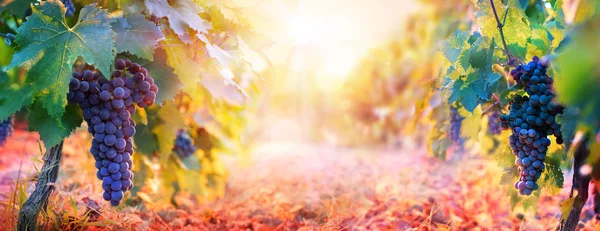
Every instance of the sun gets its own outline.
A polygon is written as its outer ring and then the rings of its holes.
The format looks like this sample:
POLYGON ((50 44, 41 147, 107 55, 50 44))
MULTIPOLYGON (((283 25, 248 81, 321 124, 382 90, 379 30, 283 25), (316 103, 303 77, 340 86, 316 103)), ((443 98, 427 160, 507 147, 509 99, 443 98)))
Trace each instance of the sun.
POLYGON ((295 45, 306 45, 312 43, 316 40, 316 36, 319 30, 319 25, 314 18, 305 15, 295 14, 297 15, 292 15, 288 17, 287 24, 287 34, 289 38, 293 43, 295 45))

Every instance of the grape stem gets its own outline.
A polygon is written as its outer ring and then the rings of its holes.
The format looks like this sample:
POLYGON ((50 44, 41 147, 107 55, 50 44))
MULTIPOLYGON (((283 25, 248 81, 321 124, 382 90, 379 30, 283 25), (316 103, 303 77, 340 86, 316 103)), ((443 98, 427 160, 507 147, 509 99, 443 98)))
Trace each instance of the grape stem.
POLYGON ((15 39, 15 35, 10 33, 5 33, 7 34, 1 33, 0 32, 0 36, 4 38, 11 39, 9 40, 13 40, 15 39))
POLYGON ((494 94, 492 94, 492 99, 493 97, 495 101, 481 113, 484 114, 485 114, 489 112, 492 108, 497 107, 500 109, 498 110, 502 110, 502 104, 499 98, 494 94))
POLYGON ((504 25, 505 25, 509 9, 509 6, 507 5, 504 17, 502 21, 503 22, 501 22, 496 10, 493 0, 490 0, 491 7, 495 17, 497 23, 497 27, 499 31, 505 52, 508 57, 509 61, 509 65, 514 66, 513 61, 515 61, 515 60, 509 51, 507 46, 506 41, 503 30, 504 25))

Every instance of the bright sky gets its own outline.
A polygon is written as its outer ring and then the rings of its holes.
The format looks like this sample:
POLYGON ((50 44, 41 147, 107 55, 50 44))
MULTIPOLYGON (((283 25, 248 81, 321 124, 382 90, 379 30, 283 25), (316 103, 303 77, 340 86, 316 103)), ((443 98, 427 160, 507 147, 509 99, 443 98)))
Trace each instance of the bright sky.
POLYGON ((243 12, 249 17, 256 29, 270 37, 276 43, 266 51, 273 63, 283 64, 300 69, 317 69, 310 73, 323 77, 319 84, 330 84, 341 81, 352 69, 359 60, 372 48, 383 42, 390 40, 394 34, 398 36, 398 32, 408 15, 419 7, 417 1, 411 0, 231 0, 239 6, 244 6, 243 12), (299 64, 294 60, 306 60, 299 64))

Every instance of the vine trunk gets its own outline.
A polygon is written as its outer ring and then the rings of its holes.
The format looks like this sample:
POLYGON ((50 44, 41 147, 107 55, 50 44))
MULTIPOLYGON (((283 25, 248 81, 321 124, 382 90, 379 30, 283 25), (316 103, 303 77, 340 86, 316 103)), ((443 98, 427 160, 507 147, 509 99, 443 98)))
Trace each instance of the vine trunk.
POLYGON ((584 164, 589 155, 589 151, 587 145, 587 137, 579 144, 574 154, 574 170, 572 188, 571 187, 570 198, 574 197, 575 195, 575 199, 569 214, 563 214, 559 224, 556 230, 563 231, 570 231, 575 230, 579 222, 580 215, 585 204, 588 198, 588 193, 589 185, 591 178, 589 175, 582 175, 579 170, 584 164))
POLYGON ((60 164, 62 158, 63 140, 60 143, 47 150, 44 155, 44 163, 39 175, 35 188, 33 192, 26 201, 20 211, 17 230, 37 230, 37 218, 42 207, 46 207, 48 198, 55 187, 54 183, 56 182, 58 176, 60 164))

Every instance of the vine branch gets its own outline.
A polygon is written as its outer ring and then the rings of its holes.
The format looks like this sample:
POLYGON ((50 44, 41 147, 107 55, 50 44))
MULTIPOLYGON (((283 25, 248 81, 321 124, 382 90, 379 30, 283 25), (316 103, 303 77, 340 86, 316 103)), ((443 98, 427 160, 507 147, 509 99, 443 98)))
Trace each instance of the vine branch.
POLYGON ((501 22, 496 10, 495 4, 494 4, 493 0, 490 0, 491 7, 495 17, 497 23, 497 27, 499 31, 505 52, 508 57, 509 61, 509 65, 513 66, 514 59, 510 52, 509 52, 505 37, 504 35, 503 28, 506 22, 507 17, 509 10, 509 6, 507 5, 504 17, 502 21, 503 22, 501 22))
POLYGON ((0 37, 2 37, 6 39, 14 40, 15 39, 15 35, 11 33, 5 33, 7 34, 1 33, 0 32, 0 37))

